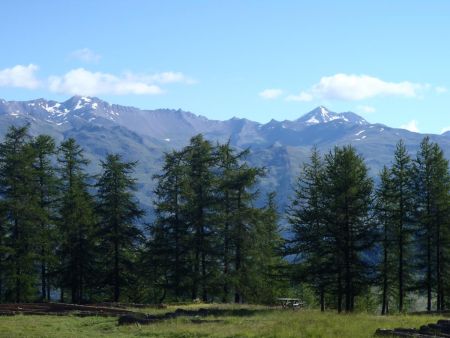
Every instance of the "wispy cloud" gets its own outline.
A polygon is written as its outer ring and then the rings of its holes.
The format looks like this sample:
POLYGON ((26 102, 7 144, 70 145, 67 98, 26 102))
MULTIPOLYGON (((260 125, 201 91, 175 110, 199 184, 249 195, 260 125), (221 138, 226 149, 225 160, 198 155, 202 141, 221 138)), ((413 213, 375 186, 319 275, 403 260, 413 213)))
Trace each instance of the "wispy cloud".
POLYGON ((400 128, 408 130, 412 132, 419 132, 418 124, 416 120, 412 120, 407 123, 400 126, 400 128))
POLYGON ((283 90, 279 89, 266 89, 262 91, 259 94, 260 97, 267 100, 271 100, 275 99, 279 97, 283 94, 283 90))
POLYGON ((34 89, 40 86, 40 81, 36 78, 36 73, 39 67, 33 64, 28 65, 17 65, 11 68, 7 68, 0 70, 0 86, 7 87, 13 87, 30 89, 34 89))
POLYGON ((442 86, 438 86, 434 88, 436 89, 435 90, 437 94, 442 94, 448 92, 448 89, 446 87, 442 86))
POLYGON ((398 82, 390 82, 384 81, 378 78, 366 75, 359 75, 339 73, 331 76, 322 77, 317 84, 315 84, 309 89, 301 92, 297 95, 290 95, 285 99, 295 101, 310 101, 314 99, 324 99, 354 101, 368 99, 380 96, 418 97, 421 91, 429 86, 426 84, 413 83, 408 81, 398 82))
POLYGON ((101 60, 101 55, 95 52, 88 48, 83 48, 74 51, 70 53, 70 57, 86 63, 95 63, 101 60))
POLYGON ((197 81, 191 78, 180 72, 165 72, 150 74, 137 74, 129 72, 125 73, 125 75, 128 80, 139 81, 147 83, 170 84, 177 83, 184 84, 188 84, 188 85, 197 83, 197 81))
POLYGON ((92 72, 82 68, 72 70, 61 76, 53 76, 49 78, 49 89, 54 92, 67 94, 92 95, 125 95, 129 94, 142 95, 155 95, 162 94, 163 90, 156 84, 140 80, 137 80, 130 75, 119 76, 107 73, 96 72, 92 72))

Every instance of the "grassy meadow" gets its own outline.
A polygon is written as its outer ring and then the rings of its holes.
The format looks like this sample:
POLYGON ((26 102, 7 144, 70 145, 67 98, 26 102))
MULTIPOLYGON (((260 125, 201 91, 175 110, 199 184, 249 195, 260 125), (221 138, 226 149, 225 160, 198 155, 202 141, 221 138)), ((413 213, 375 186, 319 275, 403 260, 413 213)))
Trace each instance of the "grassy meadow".
POLYGON ((9 317, 0 317, 0 337, 152 337, 325 337, 372 337, 377 328, 414 327, 439 320, 439 316, 395 315, 386 317, 364 313, 345 315, 339 315, 334 312, 321 313, 315 310, 286 310, 256 306, 219 305, 204 305, 170 306, 164 310, 150 309, 140 309, 136 311, 148 313, 160 313, 172 311, 178 308, 191 309, 202 307, 208 307, 219 308, 229 312, 219 316, 198 318, 189 318, 183 317, 148 325, 137 325, 117 326, 117 318, 62 316, 43 316, 21 315, 9 317), (233 310, 249 310, 239 315, 233 315, 233 310))

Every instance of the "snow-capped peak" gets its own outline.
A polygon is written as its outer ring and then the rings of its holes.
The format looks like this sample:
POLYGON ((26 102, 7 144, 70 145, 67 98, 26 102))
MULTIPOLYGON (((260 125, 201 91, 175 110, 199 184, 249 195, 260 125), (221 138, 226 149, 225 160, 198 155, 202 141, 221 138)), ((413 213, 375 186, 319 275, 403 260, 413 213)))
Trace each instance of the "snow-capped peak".
POLYGON ((350 112, 342 113, 338 113, 332 112, 323 106, 320 106, 298 119, 297 122, 303 123, 307 125, 311 125, 327 123, 337 120, 342 122, 360 124, 367 124, 367 122, 361 117, 355 114, 350 112))

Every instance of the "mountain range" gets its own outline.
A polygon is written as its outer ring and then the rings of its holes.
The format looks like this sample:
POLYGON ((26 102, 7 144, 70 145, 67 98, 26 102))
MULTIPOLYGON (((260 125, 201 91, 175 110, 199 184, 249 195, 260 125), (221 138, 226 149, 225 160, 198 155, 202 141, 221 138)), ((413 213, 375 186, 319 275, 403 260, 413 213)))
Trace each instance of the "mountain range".
MULTIPOLYGON (((232 145, 238 149, 250 148, 249 162, 254 165, 267 167, 267 175, 261 182, 261 193, 273 190, 277 191, 280 208, 285 206, 292 190, 292 185, 312 147, 316 146, 324 154, 336 145, 353 145, 365 158, 372 175, 376 176, 382 166, 391 162, 396 143, 402 138, 413 156, 425 135, 376 123, 370 123, 360 116, 351 112, 335 113, 322 106, 318 107, 295 120, 278 121, 274 120, 264 124, 242 118, 233 118, 225 121, 213 120, 184 111, 168 109, 146 110, 109 103, 94 97, 74 96, 66 101, 60 102, 42 99, 27 101, 12 101, 0 100, 0 140, 10 125, 30 124, 31 135, 48 134, 60 141, 72 136, 81 144, 91 162, 89 169, 93 173, 98 172, 98 162, 108 153, 120 153, 128 161, 138 161, 136 176, 139 182, 139 191, 138 196, 144 206, 148 207, 152 204, 153 175, 161 168, 164 152, 180 148, 189 142, 189 138, 201 132, 209 140, 223 142, 230 140, 232 145)), ((450 131, 441 135, 429 135, 432 140, 439 143, 450 159, 450 131)))

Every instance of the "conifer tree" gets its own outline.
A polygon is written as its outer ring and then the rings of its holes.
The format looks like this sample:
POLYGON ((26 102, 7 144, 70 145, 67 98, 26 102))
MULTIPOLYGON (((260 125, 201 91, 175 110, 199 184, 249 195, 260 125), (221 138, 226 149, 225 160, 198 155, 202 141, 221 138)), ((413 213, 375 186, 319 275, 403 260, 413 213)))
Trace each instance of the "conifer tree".
POLYGON ((287 210, 290 227, 293 237, 290 244, 289 254, 295 255, 300 262, 299 278, 313 285, 318 295, 321 311, 325 311, 325 293, 327 286, 331 282, 333 267, 333 251, 327 240, 324 214, 326 206, 324 202, 323 188, 324 174, 324 163, 317 149, 313 148, 308 162, 304 164, 303 168, 297 180, 294 190, 294 196, 287 210))
POLYGON ((447 231, 450 202, 449 198, 450 188, 450 178, 448 166, 448 161, 445 159, 442 151, 438 145, 430 141, 429 137, 425 137, 422 142, 414 163, 415 183, 415 202, 416 214, 419 237, 418 239, 420 244, 417 248, 421 271, 424 271, 424 278, 420 282, 425 287, 427 296, 427 310, 431 312, 432 306, 432 299, 433 293, 436 293, 437 299, 436 305, 438 310, 442 310, 444 301, 443 297, 442 274, 443 268, 442 264, 447 238, 447 231))
POLYGON ((55 269, 56 263, 55 257, 56 239, 55 218, 56 220, 56 210, 55 206, 57 198, 57 188, 58 182, 55 171, 53 157, 56 153, 56 148, 54 140, 49 135, 40 135, 33 140, 32 145, 34 149, 36 157, 34 163, 34 172, 37 188, 37 194, 39 209, 38 215, 39 219, 38 240, 37 239, 38 249, 37 255, 39 256, 41 288, 41 300, 50 299, 51 276, 55 269))
POLYGON ((188 261, 190 249, 191 238, 191 234, 186 217, 186 210, 184 192, 184 187, 186 179, 183 159, 184 155, 182 151, 173 151, 165 155, 164 164, 161 174, 155 175, 154 178, 157 182, 157 186, 155 190, 155 207, 156 219, 150 230, 150 241, 148 245, 147 260, 153 270, 160 270, 156 275, 164 275, 164 277, 158 286, 172 291, 174 297, 177 301, 183 298, 187 297, 185 290, 192 286, 190 282, 186 277, 190 275, 190 270, 191 266, 188 261))
POLYGON ((20 302, 31 299, 36 276, 34 265, 34 257, 36 237, 36 222, 38 218, 38 201, 36 193, 36 186, 33 179, 34 175, 33 163, 35 158, 35 153, 30 143, 31 139, 28 133, 28 126, 20 127, 11 126, 5 136, 4 142, 0 144, 0 192, 4 214, 4 222, 2 231, 4 236, 2 246, 3 250, 4 286, 5 290, 4 297, 9 300, 20 302))
POLYGON ((284 271, 286 267, 286 263, 282 258, 284 242, 281 235, 278 223, 279 217, 275 201, 276 194, 274 192, 267 194, 267 200, 266 204, 263 208, 254 210, 255 220, 255 225, 251 231, 251 238, 249 252, 246 263, 247 270, 245 277, 246 282, 243 286, 243 295, 246 300, 252 302, 273 304, 277 295, 284 294, 286 287, 286 279, 284 275, 284 271))
POLYGON ((443 150, 435 143, 432 148, 434 161, 433 174, 433 201, 432 205, 434 224, 434 231, 435 245, 433 254, 435 262, 436 294, 436 307, 439 312, 446 309, 446 301, 445 293, 449 290, 450 280, 450 276, 448 275, 450 259, 450 252, 449 248, 450 244, 450 181, 449 162, 444 156, 443 150))
POLYGON ((87 289, 95 268, 95 258, 94 254, 95 240, 95 228, 94 201, 88 190, 88 176, 84 170, 89 161, 83 156, 83 149, 71 138, 61 143, 59 150, 58 160, 60 167, 61 191, 61 197, 59 230, 61 234, 60 253, 60 267, 62 275, 61 287, 62 301, 64 288, 68 287, 71 292, 71 302, 80 303, 86 301, 87 289))
POLYGON ((234 249, 232 245, 232 235, 233 221, 236 209, 236 197, 235 182, 236 170, 239 166, 239 160, 248 154, 248 151, 244 151, 237 154, 231 147, 229 141, 225 144, 216 146, 218 172, 217 173, 218 177, 216 187, 216 198, 222 202, 218 206, 217 215, 220 237, 222 237, 221 245, 222 247, 221 252, 223 269, 222 273, 223 289, 223 293, 222 300, 225 302, 229 301, 232 284, 232 258, 234 249))
POLYGON ((250 167, 245 160, 249 153, 249 149, 237 153, 228 143, 216 146, 217 167, 215 185, 215 197, 218 202, 216 208, 216 221, 222 244, 223 286, 223 300, 228 301, 230 289, 234 289, 234 301, 239 304, 243 299, 243 294, 241 290, 246 288, 247 265, 253 241, 252 235, 257 225, 257 209, 252 206, 258 193, 254 188, 257 181, 264 174, 264 170, 260 168, 250 167))
POLYGON ((234 249, 234 254, 233 261, 234 269, 233 274, 235 295, 234 299, 235 303, 239 303, 243 302, 243 292, 240 290, 245 288, 246 271, 252 260, 247 257, 252 246, 253 236, 253 229, 258 225, 255 216, 257 212, 253 206, 253 203, 257 197, 258 191, 252 190, 258 179, 265 173, 261 168, 251 167, 244 163, 236 170, 234 181, 234 185, 236 200, 236 207, 231 222, 231 244, 234 249))
POLYGON ((400 312, 404 311, 405 295, 407 290, 412 284, 411 247, 411 239, 414 228, 414 197, 415 193, 414 184, 414 174, 411 159, 407 151, 403 141, 399 141, 396 147, 391 173, 392 201, 392 213, 391 217, 395 231, 397 266, 398 300, 398 309, 400 312))
POLYGON ((395 265, 393 261, 396 256, 395 243, 396 245, 395 234, 392 222, 392 195, 393 193, 390 178, 390 170, 385 166, 380 174, 380 183, 376 193, 376 199, 375 212, 380 229, 381 235, 382 258, 379 265, 380 277, 382 285, 382 305, 381 314, 384 315, 389 314, 389 308, 395 282, 395 265))
POLYGON ((345 311, 354 311, 355 297, 367 291, 371 276, 371 268, 368 262, 363 258, 363 254, 372 248, 376 239, 376 228, 370 214, 373 200, 373 181, 368 175, 368 171, 362 157, 350 146, 345 146, 341 148, 336 147, 333 151, 325 156, 325 175, 323 192, 326 206, 325 215, 327 231, 326 235, 330 237, 334 250, 335 264, 337 271, 336 279, 337 307, 340 312, 342 308, 342 302, 344 299, 345 311))
POLYGON ((132 268, 135 262, 137 246, 142 239, 142 233, 135 223, 142 217, 143 211, 139 206, 134 196, 136 189, 136 181, 132 176, 137 162, 123 162, 120 155, 114 154, 108 154, 105 161, 101 161, 102 173, 100 178, 97 183, 98 192, 97 197, 98 202, 97 207, 99 219, 99 224, 98 235, 101 243, 102 265, 107 268, 104 271, 107 285, 112 285, 113 289, 113 301, 118 302, 121 295, 121 289, 126 286, 131 284, 128 277, 131 276, 132 268))
POLYGON ((201 290, 201 298, 204 302, 208 300, 208 292, 217 268, 216 238, 217 233, 214 224, 214 210, 215 202, 213 192, 213 174, 212 169, 215 165, 216 159, 213 155, 213 146, 201 134, 191 138, 189 145, 184 148, 184 165, 186 168, 186 181, 184 195, 186 199, 187 221, 192 232, 192 240, 191 245, 193 252, 192 299, 196 299, 199 295, 199 290, 201 290))

